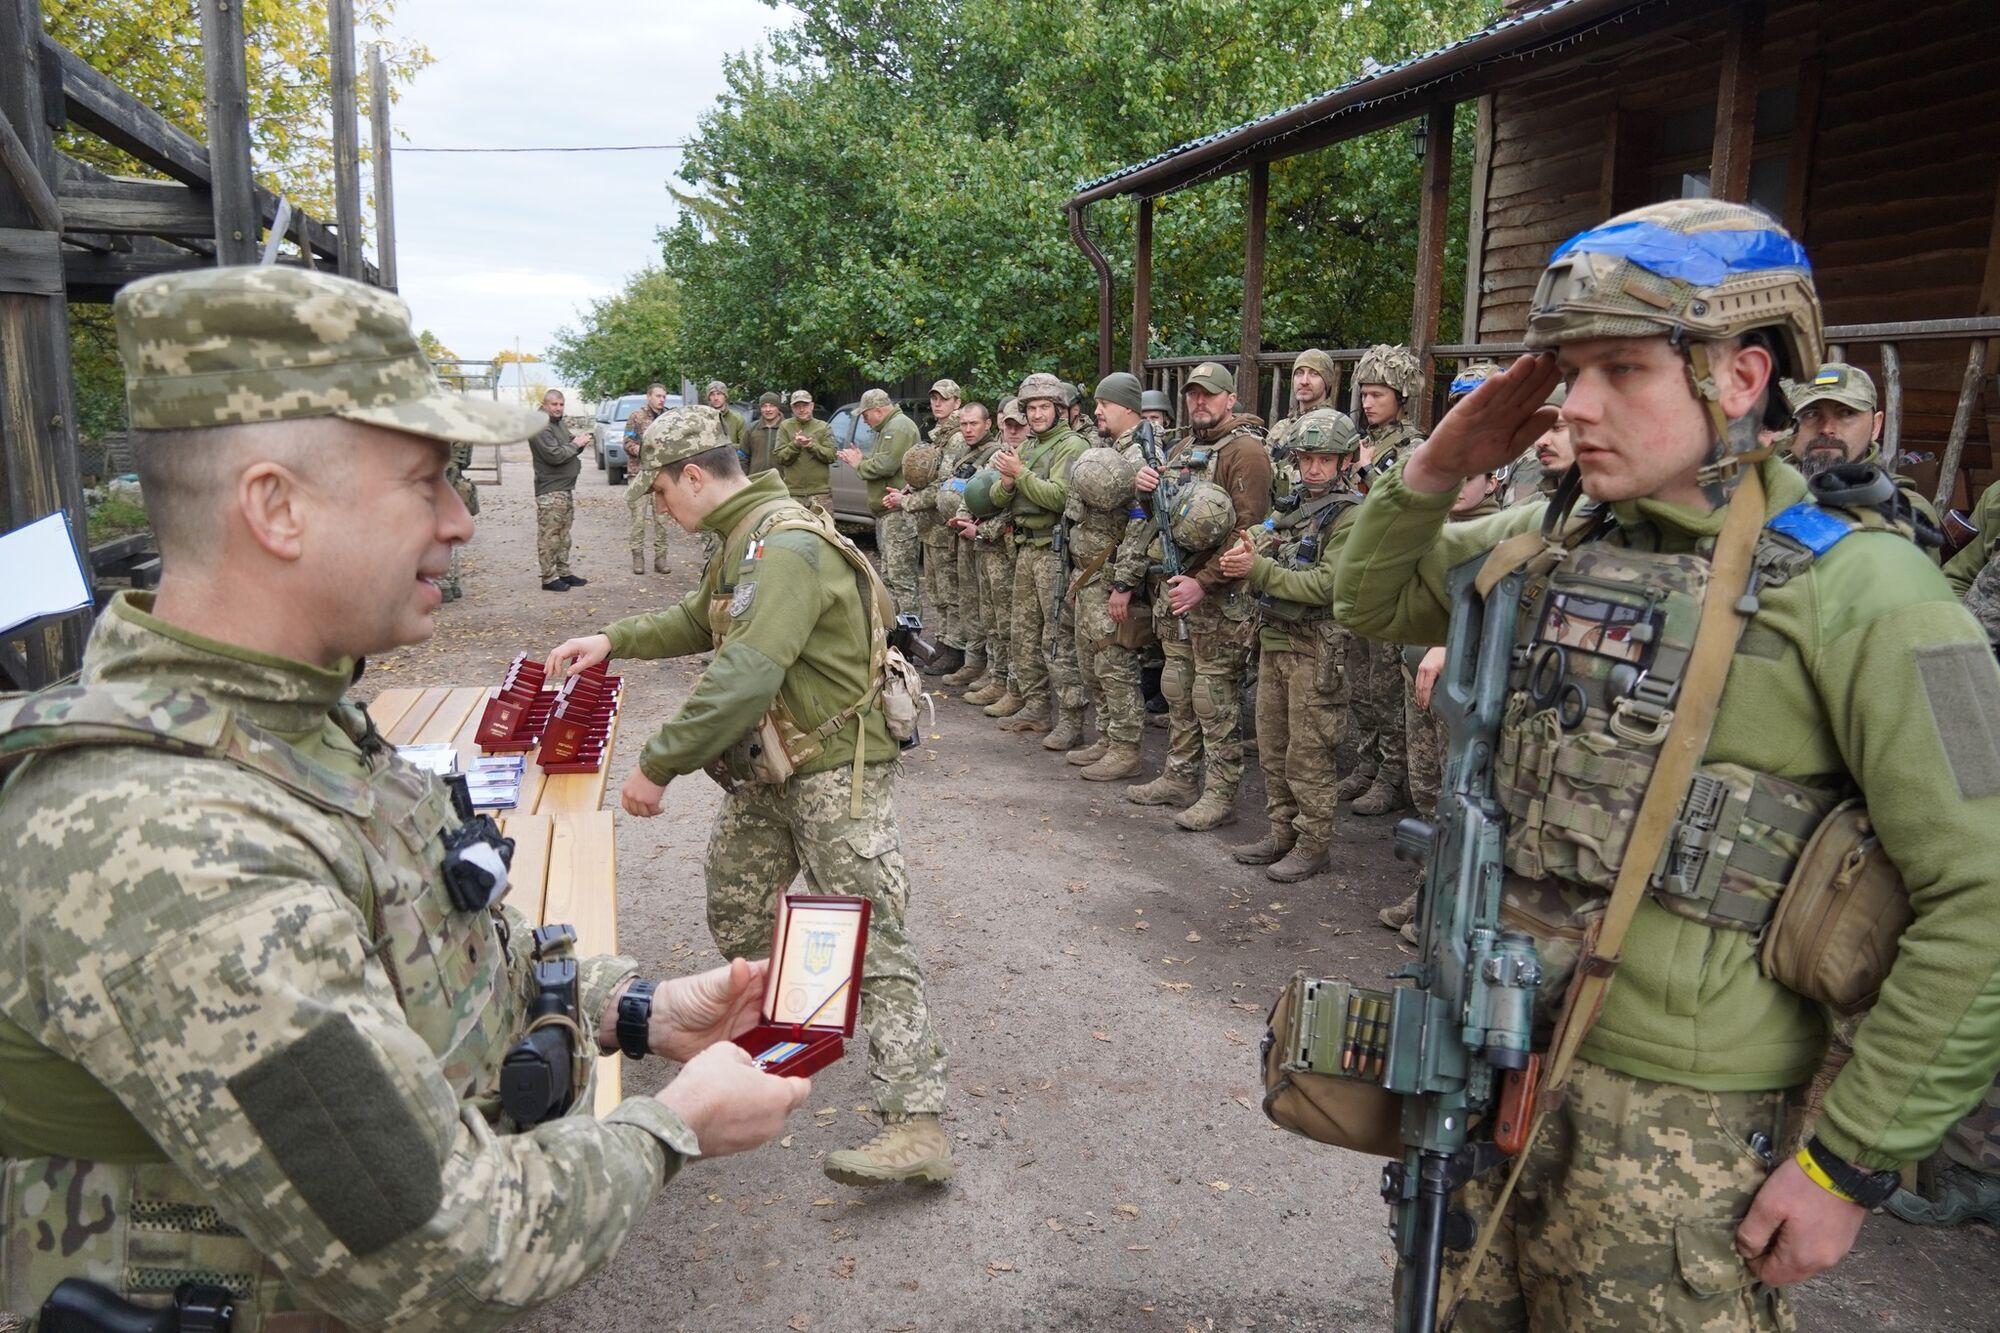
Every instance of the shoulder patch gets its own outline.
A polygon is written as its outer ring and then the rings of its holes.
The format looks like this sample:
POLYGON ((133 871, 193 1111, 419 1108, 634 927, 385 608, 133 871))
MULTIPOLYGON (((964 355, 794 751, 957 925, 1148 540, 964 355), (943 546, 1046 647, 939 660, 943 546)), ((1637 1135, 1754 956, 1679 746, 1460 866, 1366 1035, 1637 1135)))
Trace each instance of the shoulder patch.
POLYGON ((1767 527, 1796 541, 1817 556, 1823 554, 1855 530, 1856 525, 1843 514, 1809 502, 1801 502, 1783 510, 1768 522, 1767 527))
POLYGON ((735 589, 728 606, 729 615, 733 618, 740 618, 750 606, 756 589, 756 580, 741 581, 735 589))

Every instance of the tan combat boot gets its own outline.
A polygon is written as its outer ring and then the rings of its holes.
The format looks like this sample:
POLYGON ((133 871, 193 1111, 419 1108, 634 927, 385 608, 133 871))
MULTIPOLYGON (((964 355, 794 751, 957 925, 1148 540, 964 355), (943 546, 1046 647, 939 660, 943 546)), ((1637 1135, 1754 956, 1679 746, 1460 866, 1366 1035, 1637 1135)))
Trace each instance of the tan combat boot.
POLYGON ((669 572, 666 555, 663 549, 656 549, 652 565, 653 572, 665 573, 669 572))
POLYGON ((1289 823, 1274 823, 1265 837, 1254 843, 1239 847, 1232 853, 1234 861, 1247 865, 1269 865, 1278 861, 1291 851, 1297 840, 1297 833, 1289 823))
POLYGON ((965 703, 978 706, 994 703, 1006 693, 1004 679, 989 677, 975 681, 961 698, 965 703))
POLYGON ((1392 930, 1398 930, 1414 918, 1418 905, 1418 891, 1412 891, 1403 901, 1382 910, 1378 915, 1378 919, 1383 926, 1392 930))
POLYGON ((1055 729, 1041 740, 1042 748, 1053 751, 1069 751, 1075 749, 1083 739, 1084 731, 1081 711, 1062 710, 1055 729))
POLYGON ((997 699, 990 703, 983 709, 984 715, 995 718, 1009 718, 1019 713, 1027 701, 1023 697, 1013 692, 1010 688, 997 699))
POLYGON ((1006 717, 997 728, 1004 732, 1041 734, 1049 731, 1055 724, 1049 704, 1044 703, 1038 707, 1029 706, 1024 703, 1022 707, 1006 717))
POLYGON ((823 1163, 823 1174, 840 1184, 865 1188, 891 1183, 944 1183, 953 1175, 949 1144, 936 1114, 898 1117, 884 1116, 884 1128, 869 1142, 857 1148, 829 1153, 823 1163))
POLYGON ((642 575, 646 572, 644 552, 640 550, 634 550, 631 554, 631 560, 632 572, 637 575, 642 575))
POLYGON ((1111 743, 1107 737, 1101 735, 1090 747, 1070 750, 1064 757, 1067 763, 1081 767, 1093 765, 1108 752, 1111 743))
POLYGON ((1351 801, 1367 792, 1374 783, 1373 775, 1354 773, 1343 779, 1335 786, 1334 794, 1336 801, 1351 801))
POLYGON ((969 685, 980 680, 986 671, 986 658, 984 652, 979 650, 971 650, 966 653, 964 665, 943 677, 940 684, 950 687, 969 685))
POLYGON ((1265 872, 1268 878, 1278 882, 1289 883, 1306 879, 1330 869, 1330 857, 1328 845, 1300 840, 1282 860, 1267 867, 1265 872))
POLYGON ((1139 770, 1141 752, 1138 744, 1111 743, 1102 757, 1081 772, 1078 776, 1084 780, 1098 782, 1114 780, 1131 776, 1139 770))
POLYGON ((1175 815, 1174 820, 1177 826, 1186 831, 1208 831, 1235 822, 1237 816, 1234 806, 1234 791, 1224 791, 1211 787, 1206 789, 1193 805, 1175 815))
POLYGON ((1199 793, 1194 783, 1188 778, 1168 772, 1147 783, 1126 787, 1125 798, 1132 803, 1144 806, 1185 806, 1196 800, 1199 793))
POLYGON ((1401 807, 1403 803, 1401 796, 1397 789, 1384 781, 1378 779, 1373 782, 1365 793, 1352 804, 1353 814, 1367 817, 1377 816, 1389 813, 1401 807))

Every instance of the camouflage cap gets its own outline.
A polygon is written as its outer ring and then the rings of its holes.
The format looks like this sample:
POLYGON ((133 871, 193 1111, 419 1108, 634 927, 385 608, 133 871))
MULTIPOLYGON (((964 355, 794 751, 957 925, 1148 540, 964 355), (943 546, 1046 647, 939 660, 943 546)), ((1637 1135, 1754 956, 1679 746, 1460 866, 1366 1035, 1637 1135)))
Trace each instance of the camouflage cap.
POLYGON ((1134 412, 1140 411, 1143 397, 1142 388, 1139 379, 1129 372, 1120 371, 1111 373, 1100 380, 1093 396, 1098 401, 1113 404, 1134 412))
POLYGON ((1203 362, 1187 378, 1185 388, 1190 389, 1199 389, 1209 393, 1232 393, 1236 390, 1233 374, 1220 364, 1213 362, 1203 362))
POLYGON ((719 413, 704 404, 670 409, 654 421, 647 429, 642 439, 639 471, 642 489, 649 487, 654 477, 666 466, 727 445, 729 440, 722 432, 719 413))
POLYGON ((412 330, 407 305, 391 292, 328 274, 280 266, 231 266, 162 275, 137 281, 117 293, 114 312, 132 427, 157 430, 329 417, 389 428, 449 443, 504 444, 526 439, 548 426, 548 416, 530 407, 464 397, 442 389, 412 330))
POLYGON ((797 389, 790 394, 789 401, 790 405, 796 405, 801 403, 812 404, 814 400, 810 392, 804 389, 797 389))
POLYGON ((727 395, 727 385, 723 382, 719 380, 711 380, 706 386, 704 393, 706 395, 722 392, 727 395))
POLYGON ((1003 422, 1011 421, 1024 427, 1027 423, 1025 411, 1018 397, 1008 397, 1002 401, 997 417, 1003 422))
POLYGON ((873 387, 864 392, 859 401, 858 410, 863 412, 894 405, 887 391, 879 387, 873 387))
POLYGON ((1879 403, 1873 379, 1865 371, 1845 363, 1833 362, 1821 365, 1811 379, 1804 382, 1786 382, 1786 394, 1790 409, 1795 416, 1811 403, 1828 399, 1862 412, 1874 413, 1879 403))
POLYGON ((1018 400, 1024 410, 1027 403, 1037 399, 1044 399, 1061 403, 1065 401, 1063 384, 1053 374, 1039 372, 1028 375, 1021 383, 1017 392, 1018 400))
POLYGON ((932 396, 940 396, 952 399, 962 399, 963 395, 960 386, 955 380, 948 378, 941 378, 934 382, 929 391, 932 396))

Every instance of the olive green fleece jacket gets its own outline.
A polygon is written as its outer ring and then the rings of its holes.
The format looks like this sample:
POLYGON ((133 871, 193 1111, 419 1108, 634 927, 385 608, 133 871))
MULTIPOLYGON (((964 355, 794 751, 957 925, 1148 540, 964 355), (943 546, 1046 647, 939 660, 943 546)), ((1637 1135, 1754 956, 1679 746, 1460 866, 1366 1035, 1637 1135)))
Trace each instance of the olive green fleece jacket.
POLYGON ((1066 423, 1059 421, 1046 432, 1032 435, 1020 455, 1028 467, 1010 484, 1003 476, 992 492, 995 502, 1011 512, 1018 540, 1036 544, 1047 544, 1048 536, 1067 506, 1069 469, 1075 460, 1089 447, 1087 441, 1066 423))
POLYGON ((902 460, 907 451, 919 442, 920 436, 915 423, 897 407, 877 429, 877 440, 872 450, 855 469, 856 474, 867 483, 870 511, 878 516, 888 511, 882 500, 888 489, 902 486, 902 460))
POLYGON ((775 449, 774 459, 790 493, 796 497, 830 494, 830 464, 834 461, 837 451, 828 423, 817 418, 810 418, 803 422, 793 417, 787 420, 787 427, 775 449), (801 434, 809 441, 803 446, 795 442, 801 434))
MULTIPOLYGON (((1841 539, 1806 572, 1758 593, 1761 605, 1734 657, 1703 763, 1729 763, 1816 786, 1858 785, 1884 848, 1902 872, 1915 914, 1882 995, 1857 1033, 1854 1056, 1828 1090, 1818 1134, 1837 1155, 1868 1169, 1895 1168, 1924 1157, 1991 1083, 2000 1055, 2000 870, 1991 833, 2000 820, 2000 676, 1982 634, 1921 549, 1892 532, 1856 531, 1841 539)), ((1709 927, 1667 912, 1647 896, 1635 915, 1602 1016, 1581 1046, 1584 1058, 1631 1075, 1708 1090, 1769 1089, 1799 1085, 1813 1074, 1824 1052, 1828 1026, 1817 1006, 1760 974, 1752 934, 1709 927)), ((1399 473, 1378 481, 1358 514, 1335 579, 1335 615, 1356 632, 1389 641, 1438 644, 1447 627, 1446 573, 1511 535, 1539 527, 1546 505, 1532 500, 1485 519, 1444 527, 1453 494, 1421 495, 1406 488, 1399 473)), ((1612 506, 1621 529, 1680 553, 1719 531, 1724 514, 1641 500, 1612 506)), ((1784 462, 1761 463, 1770 515, 1806 498, 1805 484, 1784 462)))
MULTIPOLYGON (((872 641, 855 569, 823 536, 807 531, 783 531, 754 544, 747 528, 710 558, 700 585, 672 608, 618 620, 605 628, 615 658, 669 658, 715 650, 709 617, 710 598, 719 596, 731 603, 731 629, 712 662, 676 713, 645 745, 638 767, 656 784, 703 768, 755 727, 780 695, 795 722, 807 732, 856 702, 871 686, 872 641)), ((872 706, 825 740, 820 755, 797 765, 802 775, 852 764, 857 727, 865 727, 867 762, 891 762, 899 756, 880 709, 872 706)), ((753 508, 790 499, 778 474, 768 472, 716 508, 703 522, 703 528, 725 538, 753 508)))
POLYGON ((1954 592, 1963 598, 2000 543, 2000 481, 1985 489, 1974 506, 1969 522, 1978 529, 1977 535, 1944 565, 1943 571, 1954 592))

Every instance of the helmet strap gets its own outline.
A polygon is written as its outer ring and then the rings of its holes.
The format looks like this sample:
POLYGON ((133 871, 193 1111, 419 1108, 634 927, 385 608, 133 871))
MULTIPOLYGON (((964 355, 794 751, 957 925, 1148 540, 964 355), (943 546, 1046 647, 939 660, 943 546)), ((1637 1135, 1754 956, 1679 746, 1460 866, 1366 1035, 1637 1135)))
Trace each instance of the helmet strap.
POLYGON ((1685 330, 1675 329, 1669 339, 1682 353, 1691 386, 1709 418, 1712 445, 1708 463, 1697 472, 1696 479, 1717 507, 1727 503, 1744 465, 1758 463, 1772 452, 1773 446, 1760 443, 1757 437, 1758 417, 1750 413, 1731 421, 1724 413, 1705 342, 1687 339, 1685 330))

